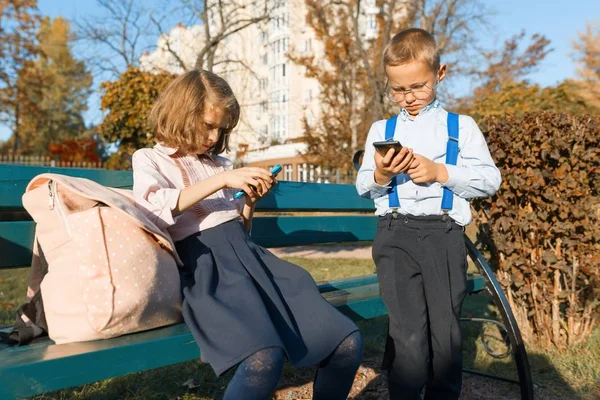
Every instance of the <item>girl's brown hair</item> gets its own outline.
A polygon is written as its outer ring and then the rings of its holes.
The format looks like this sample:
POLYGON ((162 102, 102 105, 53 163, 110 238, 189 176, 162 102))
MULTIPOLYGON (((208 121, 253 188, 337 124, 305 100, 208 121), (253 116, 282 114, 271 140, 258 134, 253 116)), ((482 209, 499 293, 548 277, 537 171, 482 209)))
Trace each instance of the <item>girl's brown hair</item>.
POLYGON ((213 154, 219 154, 229 149, 229 136, 239 121, 240 107, 229 84, 222 78, 211 72, 203 70, 192 70, 181 75, 172 81, 161 94, 154 104, 150 113, 149 122, 156 141, 168 147, 177 148, 192 153, 200 151, 201 147, 205 142, 207 129, 203 116, 209 107, 220 107, 225 115, 226 126, 220 130, 219 138, 209 152, 213 154))
POLYGON ((436 73, 440 67, 440 54, 435 39, 431 33, 419 28, 410 28, 402 31, 397 34, 389 41, 384 50, 383 55, 384 66, 396 66, 405 64, 414 61, 419 61, 423 62, 431 68, 436 73))

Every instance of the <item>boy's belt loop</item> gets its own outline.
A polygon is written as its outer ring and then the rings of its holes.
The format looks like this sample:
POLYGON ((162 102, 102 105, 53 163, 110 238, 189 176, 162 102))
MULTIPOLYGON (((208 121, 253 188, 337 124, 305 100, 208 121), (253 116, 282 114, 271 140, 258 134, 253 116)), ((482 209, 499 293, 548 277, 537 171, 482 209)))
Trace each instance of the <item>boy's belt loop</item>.
POLYGON ((392 229, 392 222, 394 218, 394 217, 393 213, 389 213, 386 215, 387 221, 387 229, 390 230, 392 229))

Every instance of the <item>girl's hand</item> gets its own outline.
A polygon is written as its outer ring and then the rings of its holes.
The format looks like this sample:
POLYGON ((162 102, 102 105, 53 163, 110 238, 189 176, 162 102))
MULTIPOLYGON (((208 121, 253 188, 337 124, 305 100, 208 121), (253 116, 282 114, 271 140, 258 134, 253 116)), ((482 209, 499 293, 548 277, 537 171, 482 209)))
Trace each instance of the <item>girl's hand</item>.
POLYGON ((375 151, 375 162, 376 166, 375 173, 375 179, 378 184, 385 184, 391 180, 396 175, 407 172, 409 167, 415 160, 412 149, 403 147, 398 153, 393 149, 389 149, 385 156, 382 156, 379 152, 375 151))
POLYGON ((252 194, 248 194, 245 198, 245 204, 252 206, 260 199, 265 196, 269 193, 273 186, 277 184, 277 180, 273 177, 271 182, 263 181, 265 180, 258 178, 258 186, 251 185, 250 189, 254 192, 252 194))
POLYGON ((223 186, 227 188, 241 189, 254 201, 268 193, 273 184, 274 179, 268 171, 262 168, 252 167, 245 167, 222 172, 223 186))
POLYGON ((443 184, 448 181, 448 172, 443 164, 436 163, 426 157, 419 155, 414 155, 414 160, 411 164, 408 173, 413 182, 418 183, 427 183, 436 181, 443 184))

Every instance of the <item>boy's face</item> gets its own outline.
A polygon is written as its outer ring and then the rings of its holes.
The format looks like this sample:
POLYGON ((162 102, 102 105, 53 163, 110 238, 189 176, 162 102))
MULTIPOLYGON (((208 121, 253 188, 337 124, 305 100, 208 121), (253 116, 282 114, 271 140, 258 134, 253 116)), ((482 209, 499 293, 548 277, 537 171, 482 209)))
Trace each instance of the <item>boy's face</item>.
POLYGON ((445 78, 446 65, 441 65, 439 71, 435 72, 431 70, 430 66, 420 61, 413 61, 406 64, 394 66, 386 66, 385 69, 388 80, 388 90, 391 98, 402 107, 406 109, 410 116, 415 116, 435 98, 436 85, 445 78))

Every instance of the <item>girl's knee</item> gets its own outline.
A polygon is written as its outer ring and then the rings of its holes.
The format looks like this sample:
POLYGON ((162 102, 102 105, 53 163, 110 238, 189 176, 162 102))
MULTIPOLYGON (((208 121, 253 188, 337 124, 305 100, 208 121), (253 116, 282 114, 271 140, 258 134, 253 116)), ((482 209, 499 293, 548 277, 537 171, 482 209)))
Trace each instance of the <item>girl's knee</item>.
POLYGON ((359 331, 355 331, 344 339, 338 347, 339 351, 343 353, 350 354, 362 354, 362 339, 361 335, 359 331))
POLYGON ((350 367, 350 366, 357 367, 360 363, 362 359, 362 348, 363 350, 362 338, 359 331, 355 331, 355 332, 346 337, 338 346, 332 355, 324 361, 324 366, 329 365, 339 368, 350 367))
POLYGON ((275 347, 260 350, 248 357, 242 364, 247 373, 254 375, 264 375, 279 374, 283 368, 285 360, 285 354, 281 348, 275 347))

